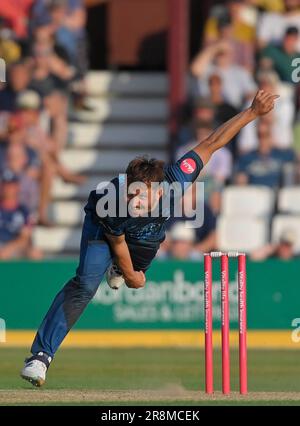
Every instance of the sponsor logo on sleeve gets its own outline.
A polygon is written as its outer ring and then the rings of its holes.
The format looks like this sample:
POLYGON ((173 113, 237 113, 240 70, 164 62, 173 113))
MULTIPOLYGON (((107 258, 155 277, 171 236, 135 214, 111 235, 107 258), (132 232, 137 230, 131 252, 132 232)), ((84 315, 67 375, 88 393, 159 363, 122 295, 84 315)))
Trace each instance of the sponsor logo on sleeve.
POLYGON ((183 160, 182 160, 180 164, 180 169, 186 174, 191 174, 195 171, 196 167, 196 165, 195 161, 191 158, 187 158, 183 160))

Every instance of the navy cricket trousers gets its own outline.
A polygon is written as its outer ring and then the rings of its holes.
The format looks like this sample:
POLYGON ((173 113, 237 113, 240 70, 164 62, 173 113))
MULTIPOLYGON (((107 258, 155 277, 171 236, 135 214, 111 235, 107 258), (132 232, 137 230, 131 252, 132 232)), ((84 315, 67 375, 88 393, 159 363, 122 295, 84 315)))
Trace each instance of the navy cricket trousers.
POLYGON ((101 226, 94 223, 91 218, 91 213, 87 212, 84 222, 82 233, 80 249, 80 258, 79 265, 76 271, 76 276, 69 280, 62 290, 58 293, 38 330, 31 348, 32 355, 42 351, 53 357, 62 342, 67 334, 78 319, 87 305, 94 296, 105 273, 112 261, 111 251, 109 245, 103 238, 103 230, 101 226))

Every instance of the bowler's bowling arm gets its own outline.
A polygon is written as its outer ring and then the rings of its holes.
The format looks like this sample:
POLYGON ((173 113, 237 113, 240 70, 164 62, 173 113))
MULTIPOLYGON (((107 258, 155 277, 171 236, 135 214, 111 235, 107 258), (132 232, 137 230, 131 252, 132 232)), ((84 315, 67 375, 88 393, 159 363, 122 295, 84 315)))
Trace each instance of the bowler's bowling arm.
POLYGON ((135 271, 133 265, 131 258, 129 249, 125 239, 125 235, 115 236, 109 234, 105 234, 109 242, 109 244, 115 256, 116 261, 122 273, 125 280, 127 286, 131 288, 142 288, 145 284, 145 277, 143 272, 139 271, 135 271))
POLYGON ((260 116, 269 113, 274 107, 275 101, 278 96, 267 93, 261 90, 262 91, 258 91, 252 103, 251 107, 238 114, 218 128, 210 135, 193 149, 200 157, 204 165, 207 163, 214 152, 226 145, 237 135, 242 128, 260 116))

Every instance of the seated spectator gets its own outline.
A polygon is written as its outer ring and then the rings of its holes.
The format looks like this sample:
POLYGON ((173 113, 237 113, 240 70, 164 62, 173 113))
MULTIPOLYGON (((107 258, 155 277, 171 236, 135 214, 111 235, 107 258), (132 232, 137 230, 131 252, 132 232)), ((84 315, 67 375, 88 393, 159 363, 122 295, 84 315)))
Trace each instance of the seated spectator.
MULTIPOLYGON (((239 110, 226 101, 223 94, 223 85, 221 77, 217 74, 212 74, 209 79, 210 99, 214 107, 215 113, 214 124, 214 128, 218 127, 233 117, 238 114, 239 110)), ((228 146, 234 158, 236 157, 237 153, 237 139, 234 137, 228 146)))
POLYGON ((239 110, 225 100, 223 93, 223 83, 221 77, 217 74, 212 74, 209 79, 209 97, 211 102, 215 109, 214 127, 217 127, 229 120, 239 112, 239 110))
POLYGON ((5 61, 6 66, 8 66, 15 62, 19 60, 21 55, 21 49, 18 43, 14 39, 14 35, 5 22, 5 21, 0 15, 0 58, 5 61))
POLYGON ((11 113, 16 111, 16 101, 18 94, 27 89, 31 76, 31 72, 30 67, 28 63, 22 60, 11 65, 8 70, 8 79, 7 83, 4 88, 0 92, 0 116, 2 112, 9 112, 11 113))
POLYGON ((255 30, 257 14, 255 9, 244 1, 236 0, 227 0, 225 5, 218 5, 212 8, 211 15, 206 24, 204 31, 205 45, 209 45, 220 40, 225 40, 229 42, 234 50, 234 62, 246 68, 250 71, 253 71, 254 61, 255 30))
POLYGON ((15 175, 19 176, 20 182, 20 203, 27 208, 27 209, 31 214, 36 216, 38 208, 39 202, 39 184, 38 180, 39 176, 39 170, 34 169, 36 168, 29 167, 29 160, 26 148, 23 144, 17 144, 11 143, 8 147, 6 151, 6 155, 5 168, 10 171, 15 175))
MULTIPOLYGON (((201 193, 196 193, 197 186, 194 184, 186 191, 185 196, 182 200, 182 215, 179 217, 171 216, 166 223, 167 234, 166 239, 162 245, 159 254, 160 258, 171 250, 172 235, 173 226, 177 226, 181 233, 189 237, 193 233, 193 251, 191 254, 192 258, 204 252, 210 251, 216 248, 216 219, 209 206, 205 202, 203 205, 203 197, 201 193), (198 219, 195 214, 197 201, 197 206, 200 202, 204 210, 200 213, 203 214, 203 222, 201 226, 196 226, 195 222, 198 219), (193 232, 187 231, 186 234, 178 224, 184 225, 185 228, 192 229, 193 232), (196 227, 188 228, 189 224, 196 227)), ((176 249, 181 245, 177 245, 176 249)))
POLYGON ((276 189, 281 185, 283 177, 283 172, 285 164, 295 164, 296 158, 294 151, 290 149, 282 150, 275 148, 270 125, 264 121, 260 121, 258 125, 258 138, 259 144, 257 149, 243 155, 239 158, 236 170, 235 183, 243 185, 251 184, 256 185, 264 185, 276 189))
POLYGON ((50 136, 55 144, 54 149, 57 155, 59 155, 61 151, 66 145, 68 137, 68 100, 64 93, 58 90, 54 90, 46 95, 43 100, 44 115, 43 118, 47 132, 50 136))
MULTIPOLYGON (((257 74, 257 79, 260 89, 272 93, 280 95, 280 98, 276 104, 274 110, 266 116, 262 117, 261 121, 270 123, 274 143, 274 147, 282 149, 292 148, 294 141, 293 128, 295 116, 294 89, 290 85, 282 84, 279 79, 277 74, 273 71, 262 71, 257 74)), ((257 130, 257 121, 254 121, 244 128, 240 133, 238 137, 238 147, 240 153, 245 153, 248 151, 256 149, 258 145, 257 130)))
POLYGON ((169 241, 168 246, 168 250, 166 251, 167 257, 179 260, 185 260, 200 257, 200 255, 194 251, 195 229, 186 227, 185 222, 176 222, 172 227, 168 235, 169 241))
MULTIPOLYGON (((213 250, 216 246, 216 219, 208 205, 205 202, 204 207, 204 221, 201 227, 192 228, 194 232, 194 238, 193 236, 195 254, 197 252, 201 253, 213 250)), ((175 224, 181 223, 187 226, 187 223, 195 220, 195 216, 190 217, 184 216, 181 218, 175 218, 171 217, 167 223, 167 231, 171 233, 175 224)), ((166 244, 162 247, 169 247, 170 238, 167 235, 166 244)))
POLYGON ((221 199, 222 191, 227 182, 232 174, 232 169, 233 165, 232 160, 232 156, 228 148, 224 147, 218 151, 218 154, 213 156, 201 174, 201 178, 205 185, 205 197, 206 201, 209 205, 215 214, 218 215, 220 211, 221 205, 221 199))
POLYGON ((264 69, 271 68, 275 70, 279 77, 281 81, 291 83, 293 83, 292 76, 294 69, 292 66, 293 59, 299 58, 300 52, 298 49, 299 31, 297 27, 289 27, 286 31, 281 44, 277 45, 269 44, 261 53, 260 67, 264 69))
POLYGON ((27 159, 28 159, 26 166, 27 173, 31 175, 35 179, 37 179, 40 173, 41 166, 41 162, 38 153, 32 148, 25 143, 26 139, 26 129, 22 115, 18 112, 10 115, 7 125, 5 135, 0 146, 0 169, 3 169, 5 167, 6 159, 6 155, 8 148, 12 145, 21 145, 25 147, 27 159))
MULTIPOLYGON (((279 11, 268 11, 264 12, 258 22, 257 33, 258 44, 259 48, 265 48, 269 43, 278 44, 281 42, 283 38, 287 28, 292 26, 297 27, 300 33, 300 9, 298 0, 283 0, 284 6, 284 10, 279 13, 279 11)), ((300 37, 297 43, 297 49, 300 50, 300 37)), ((271 1, 274 3, 274 0, 271 1)))
POLYGON ((32 248, 31 239, 31 220, 27 209, 22 205, 19 202, 20 181, 18 176, 9 171, 7 171, 2 174, 0 181, 1 188, 0 195, 0 259, 4 260, 22 257, 37 258, 41 258, 41 253, 32 248))
MULTIPOLYGON (((88 68, 86 33, 85 29, 86 15, 84 5, 82 0, 37 0, 33 8, 33 17, 32 24, 35 31, 39 23, 44 23, 51 28, 55 37, 56 54, 71 66, 71 69, 75 70, 70 87, 73 97, 73 103, 76 109, 85 109, 90 110, 91 108, 85 104, 85 83, 84 78, 88 68), (62 55, 58 51, 67 53, 62 55)), ((58 62, 56 57, 56 64, 59 69, 63 66, 62 61, 58 62)), ((62 69, 59 74, 62 76, 62 69)))
POLYGON ((197 98, 186 107, 191 106, 190 116, 188 120, 187 118, 183 124, 182 122, 178 135, 178 148, 185 150, 187 145, 193 144, 196 139, 197 135, 196 134, 197 128, 207 128, 211 129, 214 125, 216 117, 216 110, 214 105, 212 101, 208 98, 202 97, 197 98))
POLYGON ((58 90, 67 94, 69 90, 70 84, 74 76, 74 69, 67 64, 64 60, 57 56, 53 48, 51 40, 49 40, 49 44, 35 45, 33 51, 33 69, 32 78, 30 84, 30 88, 37 92, 43 98, 47 95, 55 90, 58 90))
POLYGON ((64 48, 68 54, 69 60, 77 69, 77 73, 82 76, 84 75, 87 69, 87 61, 85 52, 86 48, 85 43, 85 32, 86 14, 83 2, 82 0, 37 0, 34 5, 33 9, 32 24, 34 29, 42 22, 49 23, 54 30, 57 44, 64 48))
POLYGON ((251 74, 244 68, 234 63, 233 50, 229 43, 225 41, 220 41, 206 48, 199 53, 193 61, 191 67, 192 75, 198 79, 198 85, 200 96, 209 96, 209 78, 214 74, 218 74, 222 80, 224 98, 226 102, 239 109, 243 105, 245 101, 253 97, 256 87, 255 83, 251 74))
MULTIPOLYGON (((222 82, 222 81, 219 75, 213 74, 209 79, 209 96, 196 98, 193 103, 190 103, 191 108, 190 115, 190 120, 185 120, 185 124, 181 126, 178 136, 179 144, 181 146, 188 144, 197 137, 197 129, 206 129, 210 130, 219 126, 231 118, 238 113, 238 110, 224 100, 222 82)), ((233 139, 229 146, 233 153, 235 153, 235 139, 233 139)), ((203 136, 202 135, 198 135, 198 139, 203 136)))
POLYGON ((209 97, 200 97, 195 100, 194 110, 193 112, 194 118, 194 122, 197 126, 198 123, 206 123, 212 126, 214 123, 216 114, 215 107, 213 103, 209 97))
POLYGON ((56 175, 60 176, 64 181, 77 184, 85 183, 86 177, 74 174, 61 164, 58 154, 59 152, 53 139, 46 133, 41 124, 41 113, 40 109, 41 105, 39 97, 34 91, 28 90, 19 95, 17 102, 18 110, 21 115, 25 132, 24 141, 25 145, 37 153, 42 165, 41 172, 40 194, 39 215, 39 224, 46 226, 51 226, 47 218, 48 208, 51 198, 51 193, 53 180, 56 175))
POLYGON ((283 13, 284 11, 284 7, 283 0, 253 0, 252 3, 254 5, 262 11, 268 12, 272 12, 283 13))
POLYGON ((11 0, 9 1, 0 1, 0 16, 5 19, 9 27, 13 32, 18 40, 25 39, 28 35, 28 23, 30 12, 31 7, 35 0, 11 0))
POLYGON ((287 229, 283 231, 279 241, 277 244, 269 244, 261 248, 254 251, 250 256, 252 260, 257 261, 262 261, 268 259, 266 258, 275 257, 282 260, 288 260, 292 259, 295 255, 294 250, 295 242, 295 235, 294 230, 287 229))

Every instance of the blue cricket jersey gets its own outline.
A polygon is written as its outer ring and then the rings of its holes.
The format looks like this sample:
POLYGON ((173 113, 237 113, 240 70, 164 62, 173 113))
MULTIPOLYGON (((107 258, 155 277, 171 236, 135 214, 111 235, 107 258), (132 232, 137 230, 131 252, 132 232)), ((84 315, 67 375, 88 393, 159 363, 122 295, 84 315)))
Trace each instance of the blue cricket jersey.
MULTIPOLYGON (((87 205, 85 207, 85 211, 92 214, 93 221, 100 224, 103 228, 105 233, 116 236, 124 235, 129 248, 132 260, 135 270, 146 270, 155 256, 161 243, 165 238, 166 227, 165 223, 172 213, 173 198, 173 194, 164 194, 161 199, 159 205, 159 211, 157 217, 147 216, 137 217, 133 217, 127 214, 120 218, 117 213, 115 217, 108 216, 101 218, 97 215, 96 208, 97 202, 104 195, 98 194, 95 190, 90 193, 87 205), (170 197, 170 203, 166 202, 165 197, 170 197), (169 205, 170 209, 163 207, 169 205)), ((182 189, 182 193, 187 186, 195 181, 199 175, 203 167, 203 162, 195 151, 189 151, 174 164, 165 166, 164 171, 164 180, 163 184, 172 184, 177 181, 182 189)), ((111 181, 116 189, 116 196, 118 196, 123 187, 118 176, 111 181)))

